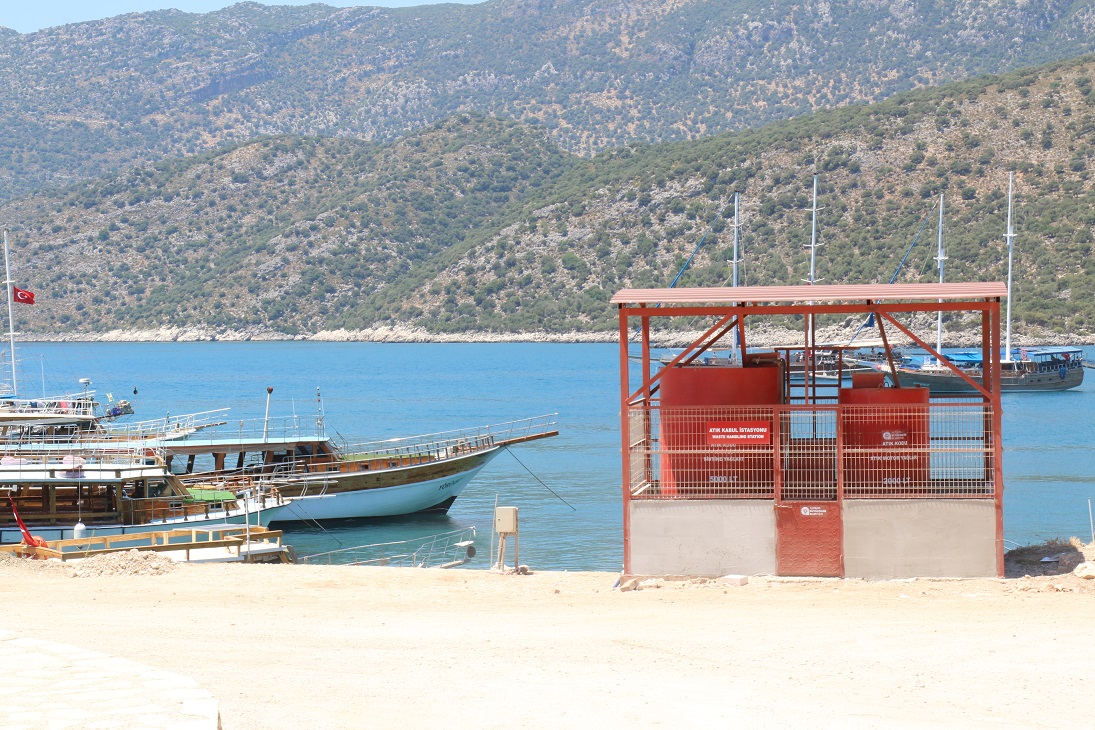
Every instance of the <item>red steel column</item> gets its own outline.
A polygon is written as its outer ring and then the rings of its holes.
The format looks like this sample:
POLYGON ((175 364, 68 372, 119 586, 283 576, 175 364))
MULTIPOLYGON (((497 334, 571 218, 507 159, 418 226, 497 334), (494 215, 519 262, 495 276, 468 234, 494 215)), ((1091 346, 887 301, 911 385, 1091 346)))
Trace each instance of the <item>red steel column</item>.
POLYGON ((992 374, 990 391, 992 395, 994 443, 994 468, 996 520, 997 560, 998 577, 1005 578, 1003 530, 1003 493, 1004 487, 1002 441, 1002 424, 1000 346, 1000 298, 992 299, 990 313, 991 325, 991 356, 992 374))
MULTIPOLYGON (((649 320, 644 314, 640 312, 641 324, 641 359, 642 367, 641 374, 643 385, 643 391, 649 408, 649 401, 651 398, 651 392, 649 375, 650 371, 650 343, 649 320)), ((639 309, 645 309, 646 304, 642 304, 639 309)))
POLYGON ((620 404, 621 435, 622 443, 622 484, 624 573, 630 573, 630 535, 629 512, 630 490, 630 438, 628 404, 629 392, 628 331, 628 318, 623 304, 619 306, 620 370, 620 381, 621 385, 620 404))
MULTIPOLYGON (((652 392, 650 374, 650 320, 645 311, 640 313, 641 329, 641 376, 643 385, 642 389, 645 395, 643 406, 643 438, 646 445, 646 453, 643 461, 644 477, 649 479, 652 473, 652 456, 650 448, 652 444, 651 418, 652 410, 652 392)), ((646 305, 642 304, 639 308, 645 310, 646 305)))
POLYGON ((782 450, 782 420, 785 413, 789 413, 784 405, 776 405, 772 407, 773 415, 772 423, 773 463, 773 496, 775 506, 781 504, 783 499, 782 491, 783 487, 782 450))

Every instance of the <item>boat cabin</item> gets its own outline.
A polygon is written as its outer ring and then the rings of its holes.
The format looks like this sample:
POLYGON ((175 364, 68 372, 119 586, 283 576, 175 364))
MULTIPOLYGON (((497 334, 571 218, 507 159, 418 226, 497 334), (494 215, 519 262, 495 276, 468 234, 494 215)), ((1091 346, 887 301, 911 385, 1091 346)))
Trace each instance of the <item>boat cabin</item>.
POLYGON ((23 448, 0 456, 0 491, 5 498, 0 506, 0 544, 18 543, 25 538, 19 523, 20 518, 33 533, 50 540, 72 537, 76 523, 84 525, 89 533, 111 534, 146 529, 150 526, 225 521, 244 508, 236 492, 224 489, 220 483, 186 484, 168 471, 162 456, 147 448, 103 447, 95 448, 74 444, 70 449, 34 450, 23 448))

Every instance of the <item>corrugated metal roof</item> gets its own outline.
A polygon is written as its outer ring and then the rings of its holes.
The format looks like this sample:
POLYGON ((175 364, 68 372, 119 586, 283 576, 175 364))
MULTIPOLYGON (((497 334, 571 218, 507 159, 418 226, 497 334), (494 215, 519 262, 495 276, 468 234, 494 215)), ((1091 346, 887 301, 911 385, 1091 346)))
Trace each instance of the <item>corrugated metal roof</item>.
POLYGON ((735 302, 765 303, 840 302, 857 301, 960 300, 1005 297, 1007 293, 1005 284, 1001 282, 961 283, 838 285, 811 285, 690 288, 626 289, 616 293, 610 301, 614 304, 727 304, 735 302))

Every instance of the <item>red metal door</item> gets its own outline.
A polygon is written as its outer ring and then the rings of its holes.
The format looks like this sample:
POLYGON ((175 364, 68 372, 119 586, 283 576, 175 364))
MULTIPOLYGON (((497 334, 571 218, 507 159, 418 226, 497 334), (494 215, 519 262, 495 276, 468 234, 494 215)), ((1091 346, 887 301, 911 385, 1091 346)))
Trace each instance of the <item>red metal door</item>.
POLYGON ((777 574, 783 576, 804 576, 843 577, 844 571, 843 560, 842 515, 839 501, 784 501, 776 504, 777 552, 777 574))

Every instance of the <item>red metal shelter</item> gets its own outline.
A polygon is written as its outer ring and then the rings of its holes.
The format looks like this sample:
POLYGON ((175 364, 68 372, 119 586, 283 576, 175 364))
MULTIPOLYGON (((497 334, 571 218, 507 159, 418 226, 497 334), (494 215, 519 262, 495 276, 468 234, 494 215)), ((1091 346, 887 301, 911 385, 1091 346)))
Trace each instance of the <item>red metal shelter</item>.
POLYGON ((713 575, 729 573, 866 577, 1003 575, 1002 466, 1000 391, 1000 303, 1007 290, 1002 283, 627 289, 612 298, 619 310, 625 573, 713 575), (937 358, 941 356, 904 321, 917 313, 980 313, 982 377, 979 381, 951 366, 974 387, 973 395, 931 395, 925 388, 902 388, 899 377, 887 388, 878 377, 822 378, 814 333, 818 319, 833 315, 872 318, 894 371, 889 338, 897 330, 937 358), (788 352, 747 351, 749 324, 772 317, 802 325, 800 382, 790 376, 788 352), (663 362, 652 355, 651 339, 683 324, 695 332, 697 319, 707 326, 681 353, 663 362), (732 331, 738 334, 740 353, 731 359, 717 355, 732 331), (629 351, 637 338, 638 355, 629 351))

